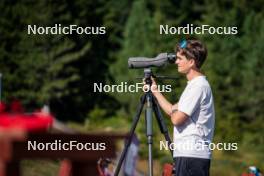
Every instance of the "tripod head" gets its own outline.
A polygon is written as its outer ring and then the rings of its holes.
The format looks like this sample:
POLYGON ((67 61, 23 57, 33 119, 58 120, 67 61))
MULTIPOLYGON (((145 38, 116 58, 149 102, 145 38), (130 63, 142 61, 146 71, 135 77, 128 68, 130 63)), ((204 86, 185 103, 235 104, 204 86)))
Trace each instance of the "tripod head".
POLYGON ((152 82, 151 77, 153 76, 154 77, 153 73, 152 72, 151 68, 144 68, 144 79, 146 83, 147 84, 151 86, 152 82))
MULTIPOLYGON (((144 68, 144 79, 146 83, 147 84, 151 85, 152 83, 151 77, 163 80, 175 80, 179 79, 179 77, 167 76, 160 76, 154 75, 151 69, 152 68, 144 68)), ((143 79, 139 77, 138 77, 135 79, 143 79)))

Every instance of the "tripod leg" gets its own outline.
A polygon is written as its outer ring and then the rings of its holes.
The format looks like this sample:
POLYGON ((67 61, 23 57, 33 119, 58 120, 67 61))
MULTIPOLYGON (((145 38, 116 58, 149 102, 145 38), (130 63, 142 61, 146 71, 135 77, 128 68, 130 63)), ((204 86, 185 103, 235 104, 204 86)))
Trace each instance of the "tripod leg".
POLYGON ((152 121, 152 108, 153 104, 152 97, 150 92, 148 92, 146 98, 146 109, 145 113, 146 129, 146 133, 148 145, 148 157, 149 165, 148 163, 149 169, 149 176, 152 176, 153 174, 153 167, 152 150, 152 146, 153 140, 152 142, 153 131, 152 126, 153 128, 152 121))
POLYGON ((146 94, 144 94, 140 99, 140 104, 138 105, 136 114, 133 120, 133 121, 129 134, 128 138, 125 144, 125 146, 121 154, 120 158, 118 162, 118 164, 115 170, 114 176, 118 176, 118 175, 120 171, 120 167, 121 169, 122 164, 127 152, 132 140, 134 132, 136 128, 138 122, 140 118, 141 113, 146 99, 146 94))
MULTIPOLYGON (((172 142, 170 137, 169 134, 168 129, 163 119, 161 111, 157 101, 155 97, 153 95, 152 101, 153 99, 153 107, 156 118, 160 129, 161 133, 163 133, 164 136, 169 145, 170 146, 172 142)), ((169 146, 170 152, 173 158, 173 152, 169 146)))

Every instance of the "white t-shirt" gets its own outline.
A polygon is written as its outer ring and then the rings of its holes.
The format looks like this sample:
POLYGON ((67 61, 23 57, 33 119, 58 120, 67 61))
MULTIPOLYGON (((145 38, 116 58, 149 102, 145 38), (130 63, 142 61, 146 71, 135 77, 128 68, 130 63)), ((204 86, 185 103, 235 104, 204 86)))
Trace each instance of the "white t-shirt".
POLYGON ((211 159, 211 152, 208 146, 212 141, 214 131, 215 117, 213 98, 210 86, 205 76, 199 76, 189 81, 185 89, 182 94, 178 103, 178 111, 183 112, 189 116, 187 120, 180 125, 174 127, 174 157, 187 157, 202 158, 211 159))

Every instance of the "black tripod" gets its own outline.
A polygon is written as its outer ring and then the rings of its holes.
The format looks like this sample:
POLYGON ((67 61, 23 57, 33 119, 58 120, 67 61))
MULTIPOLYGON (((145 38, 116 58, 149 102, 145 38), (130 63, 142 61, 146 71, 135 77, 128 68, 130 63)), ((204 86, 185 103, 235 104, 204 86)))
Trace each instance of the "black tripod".
MULTIPOLYGON (((144 104, 146 103, 145 115, 146 127, 146 132, 148 147, 148 168, 149 176, 153 176, 153 169, 152 148, 152 138, 153 134, 152 129, 152 115, 153 109, 161 132, 165 137, 165 138, 169 145, 173 142, 171 141, 166 124, 164 123, 160 108, 157 102, 150 89, 149 90, 149 91, 144 94, 140 99, 140 103, 138 106, 136 114, 133 120, 132 126, 129 133, 129 136, 126 143, 125 142, 125 147, 123 150, 116 169, 114 176, 118 176, 120 169, 127 152, 132 140, 133 135, 143 109, 144 104)), ((152 73, 150 68, 145 68, 144 71, 144 76, 146 84, 148 84, 150 88, 152 84, 151 78, 152 74, 152 73)), ((170 148, 171 155, 173 156, 173 152, 170 148)))

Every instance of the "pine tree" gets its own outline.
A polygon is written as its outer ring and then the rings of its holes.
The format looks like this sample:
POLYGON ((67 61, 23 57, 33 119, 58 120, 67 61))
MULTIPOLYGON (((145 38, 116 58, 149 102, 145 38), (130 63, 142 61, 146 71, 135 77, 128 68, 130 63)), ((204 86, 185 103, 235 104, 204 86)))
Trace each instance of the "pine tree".
POLYGON ((217 122, 216 135, 225 140, 232 141, 241 141, 244 137, 241 135, 237 135, 241 130, 248 131, 248 124, 245 130, 245 123, 254 124, 257 129, 261 127, 260 122, 258 126, 254 123, 259 119, 262 110, 255 104, 263 104, 263 99, 258 88, 264 86, 258 81, 253 81, 261 78, 258 65, 261 65, 262 56, 260 54, 262 50, 260 41, 263 40, 262 23, 260 23, 263 13, 258 10, 259 9, 254 2, 228 1, 222 1, 218 2, 214 1, 206 1, 206 13, 203 17, 202 23, 211 25, 212 26, 226 26, 237 27, 238 31, 238 35, 216 35, 210 36, 208 35, 204 37, 206 41, 209 51, 209 55, 208 60, 205 66, 213 87, 215 98, 217 122))
POLYGON ((84 27, 89 26, 102 26, 102 20, 103 12, 97 12, 95 7, 103 6, 99 2, 97 3, 80 0, 72 3, 65 1, 58 2, 52 1, 29 1, 25 2, 17 1, 8 2, 8 1, 1 2, 0 7, 2 14, 0 18, 1 28, 1 45, 0 64, 2 68, 4 88, 4 94, 5 100, 14 97, 19 99, 26 105, 28 110, 39 108, 45 103, 50 104, 52 111, 60 118, 71 118, 80 119, 86 117, 87 113, 95 106, 102 106, 103 108, 112 107, 108 112, 113 113, 117 104, 115 100, 107 95, 103 94, 93 97, 92 83, 98 80, 105 80, 108 73, 107 68, 108 61, 107 58, 107 35, 98 36, 80 35, 75 34, 69 35, 52 35, 48 34, 44 35, 27 35, 27 25, 30 24, 44 27, 59 24, 63 27, 73 24, 84 27))
MULTIPOLYGON (((127 20, 124 31, 124 39, 122 44, 122 48, 118 56, 115 64, 111 68, 112 72, 111 72, 114 78, 116 83, 126 82, 129 84, 134 84, 137 82, 142 82, 142 79, 136 81, 136 77, 142 77, 143 79, 144 74, 143 70, 129 70, 128 66, 128 57, 138 56, 153 57, 153 28, 151 18, 145 3, 146 2, 138 0, 140 1, 134 1, 129 17, 127 20)), ((139 96, 142 92, 138 93, 130 93, 120 94, 118 99, 125 108, 125 112, 130 114, 136 110, 136 106, 139 102, 139 96)))

